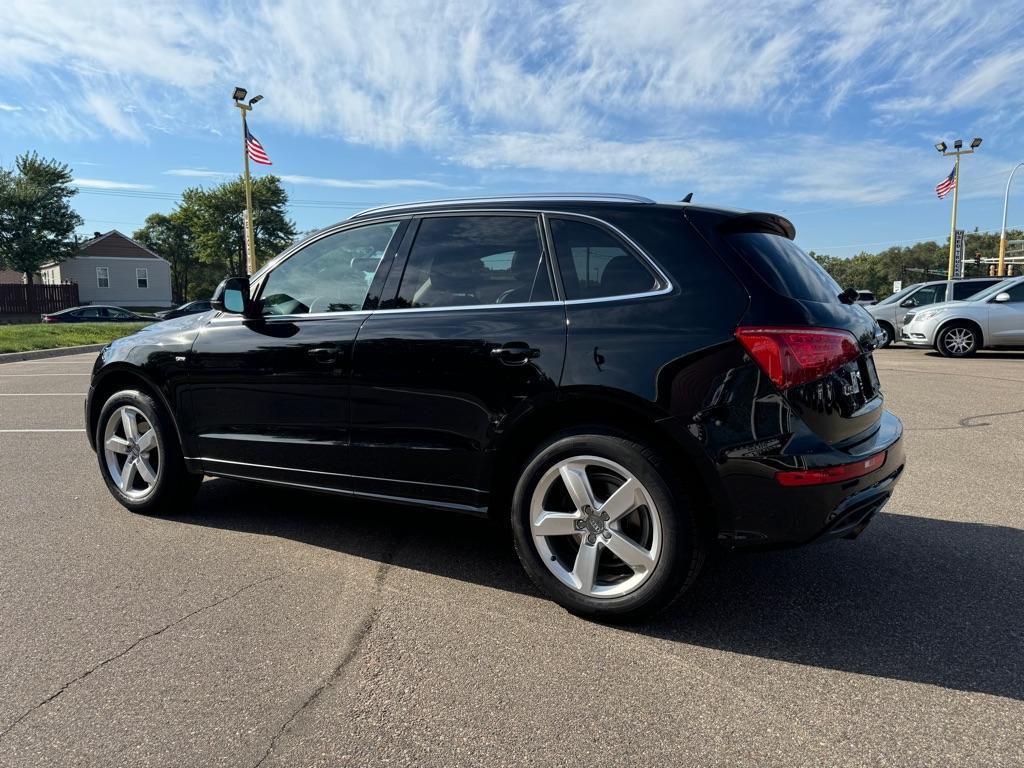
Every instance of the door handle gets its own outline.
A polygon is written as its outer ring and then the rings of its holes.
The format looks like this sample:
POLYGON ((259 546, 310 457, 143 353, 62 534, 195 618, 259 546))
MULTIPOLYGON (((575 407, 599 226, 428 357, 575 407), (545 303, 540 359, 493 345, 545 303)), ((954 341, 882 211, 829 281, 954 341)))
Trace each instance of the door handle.
POLYGON ((511 342, 499 347, 495 347, 490 350, 491 357, 496 358, 505 364, 520 365, 524 364, 530 359, 539 357, 541 351, 521 342, 511 342))
POLYGON ((332 364, 338 359, 338 349, 335 347, 320 347, 307 350, 309 354, 317 363, 326 364, 332 364))

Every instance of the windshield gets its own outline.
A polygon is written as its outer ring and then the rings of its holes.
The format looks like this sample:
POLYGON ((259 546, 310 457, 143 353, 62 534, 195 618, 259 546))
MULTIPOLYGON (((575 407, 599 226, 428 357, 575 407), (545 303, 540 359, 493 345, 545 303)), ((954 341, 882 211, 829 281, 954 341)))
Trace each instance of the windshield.
POLYGON ((964 301, 982 301, 991 297, 1001 292, 1006 290, 1018 281, 1014 278, 1009 278, 993 285, 967 297, 964 301))
POLYGON ((879 305, 885 305, 893 303, 897 301, 922 285, 919 283, 917 284, 913 284, 903 288, 899 291, 878 302, 879 305))

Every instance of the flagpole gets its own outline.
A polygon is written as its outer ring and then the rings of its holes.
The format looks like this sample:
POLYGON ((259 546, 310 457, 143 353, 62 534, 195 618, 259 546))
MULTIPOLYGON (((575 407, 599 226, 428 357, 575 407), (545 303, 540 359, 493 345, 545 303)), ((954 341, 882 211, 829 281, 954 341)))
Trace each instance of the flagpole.
POLYGON ((253 104, 262 99, 262 96, 255 96, 244 103, 247 92, 244 88, 235 87, 233 97, 236 107, 241 111, 242 124, 245 200, 246 205, 244 226, 245 228, 246 272, 249 276, 256 270, 255 243, 253 221, 252 194, 248 142, 248 134, 246 113, 252 109, 253 104))
POLYGON ((982 138, 974 138, 970 144, 970 149, 963 149, 963 140, 957 139, 954 143, 954 151, 950 152, 946 143, 942 141, 934 145, 937 151, 944 156, 955 156, 952 216, 948 262, 947 279, 952 280, 954 276, 954 263, 959 180, 960 155, 973 154, 982 142, 982 138))
POLYGON ((954 177, 954 189, 952 211, 952 218, 948 262, 948 270, 947 279, 952 280, 954 276, 954 256, 956 232, 956 225, 958 201, 959 170, 960 160, 960 154, 958 151, 956 155, 954 177))
POLYGON ((1016 165, 1011 171, 1007 182, 1003 209, 1001 231, 998 259, 997 277, 1005 277, 1005 257, 1007 241, 1006 233, 1008 201, 1011 183, 1014 175, 1019 168, 1024 165, 1024 161, 1016 165))
POLYGON ((252 213, 252 198, 250 168, 248 148, 248 135, 246 115, 246 111, 252 107, 247 107, 241 110, 242 115, 243 137, 244 171, 244 180, 246 204, 245 226, 246 230, 246 272, 248 276, 256 271, 255 254, 255 248, 252 213))

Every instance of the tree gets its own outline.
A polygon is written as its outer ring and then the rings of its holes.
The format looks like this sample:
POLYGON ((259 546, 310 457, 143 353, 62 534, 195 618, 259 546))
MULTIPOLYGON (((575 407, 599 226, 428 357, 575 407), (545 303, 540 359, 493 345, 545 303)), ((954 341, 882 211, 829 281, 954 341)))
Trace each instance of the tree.
POLYGON ((143 227, 135 231, 133 237, 136 241, 154 251, 170 263, 173 301, 177 304, 187 302, 192 295, 190 279, 196 278, 195 251, 192 233, 181 211, 176 210, 170 214, 154 213, 148 216, 143 227))
POLYGON ((33 152, 17 156, 14 169, 0 169, 0 262, 4 267, 24 273, 29 284, 42 265, 49 263, 58 263, 74 256, 78 250, 74 230, 84 222, 68 203, 77 190, 72 186, 73 178, 68 165, 43 158, 33 152))
MULTIPOLYGON (((198 259, 213 266, 224 275, 241 275, 246 273, 244 225, 245 194, 243 179, 239 178, 208 189, 192 188, 184 190, 179 210, 185 223, 191 231, 198 259)), ((293 241, 296 234, 295 226, 286 216, 288 197, 278 178, 271 175, 254 180, 252 192, 254 215, 255 248, 257 265, 264 263, 293 241)))

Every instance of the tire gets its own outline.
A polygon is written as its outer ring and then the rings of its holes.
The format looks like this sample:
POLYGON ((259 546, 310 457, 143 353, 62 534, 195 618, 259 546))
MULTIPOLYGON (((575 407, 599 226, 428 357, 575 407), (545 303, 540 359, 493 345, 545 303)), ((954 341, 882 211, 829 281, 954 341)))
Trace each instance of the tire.
POLYGON ((626 436, 591 428, 556 434, 530 457, 516 486, 511 509, 511 524, 515 549, 528 576, 549 597, 574 614, 605 621, 636 621, 664 608, 693 585, 706 557, 706 544, 698 526, 694 506, 682 483, 656 452, 626 436), (630 503, 620 505, 611 495, 632 481, 630 503), (570 495, 566 476, 576 489, 575 499, 570 495))
POLYGON ((186 470, 176 431, 164 408, 149 395, 137 390, 123 390, 112 395, 102 407, 96 428, 96 452, 101 474, 110 492, 118 502, 131 511, 144 514, 173 514, 187 510, 202 481, 202 476, 190 473, 186 470))
POLYGON ((980 345, 980 339, 977 329, 969 324, 955 322, 940 330, 936 344, 937 349, 943 356, 959 358, 971 356, 976 353, 980 345))
POLYGON ((885 335, 885 338, 879 348, 888 348, 895 340, 895 330, 888 322, 880 322, 879 325, 885 335))

